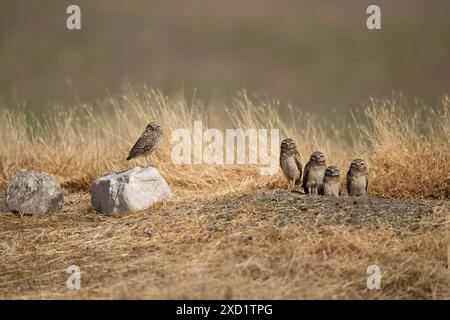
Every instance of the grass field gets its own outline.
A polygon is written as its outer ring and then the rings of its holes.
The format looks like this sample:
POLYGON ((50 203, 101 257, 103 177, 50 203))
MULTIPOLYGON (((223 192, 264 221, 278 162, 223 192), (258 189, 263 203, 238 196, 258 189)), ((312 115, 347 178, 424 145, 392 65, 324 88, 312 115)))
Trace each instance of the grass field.
POLYGON ((23 168, 51 172, 62 182, 66 196, 63 212, 45 217, 21 217, 8 213, 3 204, 0 211, 0 297, 7 298, 333 298, 381 299, 388 298, 449 299, 449 291, 450 107, 450 99, 445 95, 439 105, 422 106, 399 95, 387 100, 370 99, 365 107, 325 119, 273 101, 250 96, 245 92, 237 94, 232 104, 210 108, 199 99, 187 100, 181 95, 168 97, 156 90, 130 91, 120 98, 107 98, 92 105, 57 106, 42 119, 30 118, 25 111, 3 109, 0 113, 0 187, 3 191, 8 181, 23 168), (365 200, 343 197, 337 201, 319 197, 306 197, 288 192, 281 173, 268 177, 260 176, 257 166, 241 165, 226 166, 174 165, 170 159, 170 133, 177 128, 192 128, 194 120, 201 120, 211 128, 280 128, 282 137, 292 137, 297 143, 304 163, 312 151, 321 150, 327 154, 328 164, 337 164, 345 174, 351 159, 362 156, 369 164, 369 197, 365 200), (103 216, 90 209, 89 184, 97 177, 144 163, 138 160, 130 164, 124 160, 130 148, 150 119, 161 122, 167 135, 153 162, 172 188, 174 198, 142 212, 116 217, 103 216), (383 271, 382 290, 371 291, 366 288, 366 267, 378 263, 383 271), (64 284, 68 276, 64 270, 71 264, 79 265, 82 273, 82 289, 70 292, 64 284), (211 111, 222 109, 223 116, 211 111))

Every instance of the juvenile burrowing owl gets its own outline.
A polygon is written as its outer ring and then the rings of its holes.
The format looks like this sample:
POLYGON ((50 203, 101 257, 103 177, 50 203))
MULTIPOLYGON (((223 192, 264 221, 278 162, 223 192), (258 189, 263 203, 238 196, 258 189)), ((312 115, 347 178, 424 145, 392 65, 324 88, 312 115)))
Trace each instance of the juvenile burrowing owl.
POLYGON ((350 167, 347 173, 347 182, 346 180, 347 187, 347 191, 350 196, 361 196, 367 194, 368 182, 368 170, 366 165, 364 161, 360 159, 356 159, 351 162, 350 167))
POLYGON ((296 185, 300 184, 302 175, 302 166, 300 160, 300 156, 296 148, 295 142, 291 138, 287 138, 282 141, 281 145, 280 156, 280 166, 288 182, 290 188, 294 189, 296 185))
POLYGON ((162 130, 159 124, 155 122, 150 122, 147 126, 145 130, 139 138, 136 143, 131 150, 127 159, 128 160, 142 156, 144 157, 149 165, 147 157, 154 153, 159 147, 163 134, 162 130))
POLYGON ((325 154, 319 151, 315 151, 317 152, 313 152, 308 163, 306 164, 303 177, 302 186, 306 194, 317 195, 319 186, 322 184, 326 167, 326 161, 325 154))
POLYGON ((323 182, 319 188, 318 191, 319 195, 332 196, 338 197, 340 194, 340 170, 335 166, 329 166, 325 171, 323 182))

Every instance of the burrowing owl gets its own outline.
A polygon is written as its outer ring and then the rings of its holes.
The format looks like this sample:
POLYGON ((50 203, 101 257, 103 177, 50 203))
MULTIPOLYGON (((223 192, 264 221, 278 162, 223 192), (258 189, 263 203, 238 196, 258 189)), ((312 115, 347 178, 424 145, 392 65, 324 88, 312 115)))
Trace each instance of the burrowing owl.
POLYGON ((302 175, 302 166, 300 160, 300 156, 296 148, 295 142, 291 138, 287 138, 282 141, 281 145, 280 156, 280 166, 291 188, 294 189, 296 185, 300 184, 302 175))
POLYGON ((325 171, 323 182, 319 188, 318 191, 319 195, 332 196, 338 197, 340 194, 340 170, 335 166, 329 166, 325 171))
POLYGON ((315 151, 317 152, 313 152, 308 163, 306 164, 303 177, 302 186, 307 194, 317 195, 318 188, 322 184, 326 167, 326 162, 325 154, 319 151, 315 151))
POLYGON ((347 182, 346 180, 347 187, 347 191, 350 196, 361 196, 367 194, 368 182, 368 170, 366 165, 364 161, 360 159, 356 159, 351 162, 350 167, 347 173, 347 182))
POLYGON ((139 138, 136 143, 131 150, 127 159, 128 160, 142 156, 144 156, 148 165, 148 161, 147 157, 154 153, 159 147, 163 134, 162 130, 159 124, 155 122, 150 122, 147 126, 145 130, 139 138))

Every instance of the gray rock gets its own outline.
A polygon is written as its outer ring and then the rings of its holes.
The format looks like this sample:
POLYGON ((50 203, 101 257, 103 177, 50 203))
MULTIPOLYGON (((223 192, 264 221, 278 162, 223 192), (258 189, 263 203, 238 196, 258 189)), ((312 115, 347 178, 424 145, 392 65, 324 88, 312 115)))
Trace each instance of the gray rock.
POLYGON ((167 183, 161 176, 157 169, 153 167, 144 168, 140 167, 135 168, 103 177, 96 180, 91 184, 91 201, 93 208, 97 211, 107 214, 117 214, 138 211, 146 209, 158 202, 167 199, 171 198, 171 192, 167 183))
POLYGON ((6 189, 6 204, 9 210, 15 213, 34 215, 41 215, 59 211, 63 207, 64 200, 62 188, 55 178, 51 174, 24 170, 11 180, 6 189))

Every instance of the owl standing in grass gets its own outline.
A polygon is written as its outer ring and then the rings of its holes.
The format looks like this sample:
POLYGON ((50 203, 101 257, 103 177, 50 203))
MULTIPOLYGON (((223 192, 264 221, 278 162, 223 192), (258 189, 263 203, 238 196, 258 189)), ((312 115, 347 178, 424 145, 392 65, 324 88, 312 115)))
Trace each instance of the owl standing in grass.
POLYGON ((131 150, 127 159, 130 160, 141 156, 145 157, 148 165, 149 163, 147 157, 151 155, 159 148, 161 140, 162 140, 163 132, 160 125, 156 122, 152 122, 147 125, 145 130, 139 138, 131 150))
POLYGON ((339 197, 340 195, 340 170, 335 166, 329 166, 325 171, 325 172, 322 185, 319 187, 318 191, 319 195, 339 197))
POLYGON ((319 186, 322 184, 326 167, 326 159, 325 154, 319 151, 317 151, 312 153, 310 159, 306 165, 303 177, 302 187, 303 187, 306 194, 317 195, 319 186))
POLYGON ((280 166, 284 175, 288 181, 289 188, 295 189, 296 185, 300 184, 302 175, 302 166, 300 160, 300 156, 296 148, 295 142, 291 138, 287 138, 282 141, 281 145, 280 156, 280 166))
POLYGON ((351 162, 350 167, 347 173, 347 189, 348 195, 353 196, 362 196, 367 193, 368 183, 368 170, 366 165, 364 161, 360 159, 356 159, 351 162))

